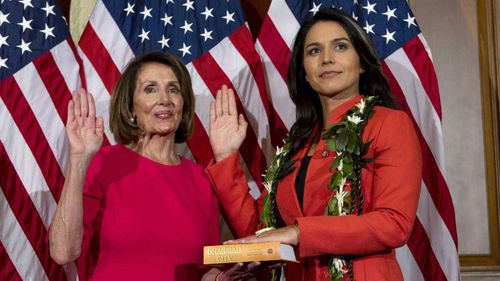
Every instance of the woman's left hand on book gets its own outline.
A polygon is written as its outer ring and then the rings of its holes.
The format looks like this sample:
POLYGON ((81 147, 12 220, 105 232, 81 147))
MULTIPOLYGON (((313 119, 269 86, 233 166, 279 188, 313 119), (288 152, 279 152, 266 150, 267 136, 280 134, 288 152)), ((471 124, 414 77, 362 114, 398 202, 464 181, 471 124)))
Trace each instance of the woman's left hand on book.
POLYGON ((296 247, 299 243, 299 230, 297 225, 292 225, 285 227, 271 230, 263 232, 257 235, 248 236, 243 238, 233 240, 229 240, 223 243, 226 244, 230 244, 253 243, 274 242, 278 241, 282 243, 291 245, 296 247))

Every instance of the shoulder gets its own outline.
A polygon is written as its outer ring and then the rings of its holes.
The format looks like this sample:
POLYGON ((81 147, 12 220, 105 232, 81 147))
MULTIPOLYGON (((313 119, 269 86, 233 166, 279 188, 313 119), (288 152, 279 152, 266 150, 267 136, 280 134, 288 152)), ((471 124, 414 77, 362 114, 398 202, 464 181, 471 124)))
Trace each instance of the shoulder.
POLYGON ((374 110, 374 114, 373 116, 375 120, 380 119, 382 119, 386 121, 396 121, 409 122, 410 118, 408 114, 404 111, 399 109, 394 109, 382 106, 375 106, 373 110, 374 110))
POLYGON ((101 157, 105 157, 111 155, 123 154, 125 152, 125 148, 123 145, 119 144, 116 144, 112 145, 102 146, 98 151, 95 156, 101 157))
POLYGON ((110 164, 114 166, 115 163, 124 163, 123 160, 130 158, 130 156, 127 152, 125 147, 119 143, 114 145, 109 145, 101 147, 97 153, 95 154, 90 163, 89 170, 101 170, 103 166, 107 166, 110 164))
POLYGON ((381 106, 375 106, 373 110, 375 112, 367 124, 367 128, 378 130, 386 130, 397 129, 403 127, 409 127, 413 128, 413 123, 409 115, 405 112, 403 110, 393 109, 381 106))
POLYGON ((407 142, 412 143, 412 145, 418 145, 418 137, 416 128, 412 119, 406 112, 381 106, 376 106, 374 109, 374 114, 368 122, 365 128, 364 136, 368 139, 372 139, 376 143, 383 146, 391 146, 395 144, 407 142))
POLYGON ((197 173, 201 173, 204 171, 204 167, 201 165, 195 162, 194 161, 184 157, 185 156, 181 156, 181 166, 182 164, 183 168, 188 169, 192 171, 197 173))

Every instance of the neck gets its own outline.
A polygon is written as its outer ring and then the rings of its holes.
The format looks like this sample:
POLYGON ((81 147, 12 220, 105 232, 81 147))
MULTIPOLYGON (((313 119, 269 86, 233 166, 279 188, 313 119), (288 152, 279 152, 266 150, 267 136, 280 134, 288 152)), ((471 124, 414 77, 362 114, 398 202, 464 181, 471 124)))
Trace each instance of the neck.
POLYGON ((130 145, 130 148, 138 153, 143 156, 149 159, 162 164, 170 165, 174 165, 178 164, 180 160, 179 156, 175 152, 175 141, 173 137, 169 136, 142 136, 136 144, 130 145))
POLYGON ((357 96, 359 96, 359 93, 354 93, 356 94, 352 94, 343 96, 336 95, 332 96, 326 96, 320 95, 320 101, 322 106, 323 116, 323 125, 325 129, 328 125, 328 121, 332 113, 336 108, 344 103, 349 100, 357 96))

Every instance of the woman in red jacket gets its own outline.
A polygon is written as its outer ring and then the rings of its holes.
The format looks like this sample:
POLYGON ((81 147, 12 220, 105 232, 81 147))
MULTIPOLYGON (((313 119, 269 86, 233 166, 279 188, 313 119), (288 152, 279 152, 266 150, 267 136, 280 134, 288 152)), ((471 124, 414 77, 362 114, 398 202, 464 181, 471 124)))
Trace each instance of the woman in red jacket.
POLYGON ((224 86, 211 106, 210 139, 216 160, 206 170, 232 226, 240 239, 232 242, 244 243, 278 241, 296 246, 301 264, 288 264, 286 280, 403 280, 402 274, 395 257, 395 249, 405 244, 411 232, 415 218, 421 182, 421 158, 418 140, 411 120, 404 112, 396 109, 396 102, 391 93, 370 40, 362 28, 350 17, 337 9, 322 9, 302 24, 294 44, 288 72, 288 86, 291 98, 295 104, 297 118, 283 147, 279 149, 264 178, 265 191, 259 200, 254 201, 249 194, 243 170, 240 164, 238 150, 245 137, 247 122, 237 114, 233 92, 224 86), (265 226, 269 231, 255 233, 265 226))

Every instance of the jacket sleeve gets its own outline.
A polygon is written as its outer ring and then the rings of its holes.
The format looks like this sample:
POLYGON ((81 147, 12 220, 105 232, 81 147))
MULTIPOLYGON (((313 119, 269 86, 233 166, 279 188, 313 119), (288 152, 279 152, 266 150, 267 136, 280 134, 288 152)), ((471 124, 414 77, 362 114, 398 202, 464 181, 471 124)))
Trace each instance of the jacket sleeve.
POLYGON ((215 163, 213 161, 207 166, 206 171, 218 199, 227 217, 232 228, 235 230, 238 237, 253 235, 259 226, 260 211, 262 208, 262 201, 264 193, 256 200, 250 195, 246 177, 240 162, 240 153, 235 153, 222 161, 215 163))
POLYGON ((299 252, 302 257, 330 254, 359 256, 388 251, 405 244, 410 236, 415 218, 420 190, 422 174, 422 162, 419 142, 412 123, 408 116, 403 111, 394 111, 383 118, 371 121, 380 122, 377 132, 368 138, 373 138, 372 148, 374 152, 375 160, 367 170, 363 169, 363 179, 369 177, 373 178, 372 186, 363 186, 363 194, 370 197, 369 201, 364 207, 363 215, 329 216, 318 216, 298 218, 296 222, 299 227, 299 252))

